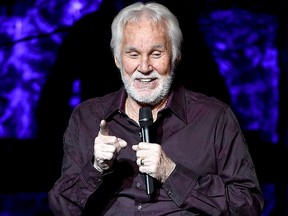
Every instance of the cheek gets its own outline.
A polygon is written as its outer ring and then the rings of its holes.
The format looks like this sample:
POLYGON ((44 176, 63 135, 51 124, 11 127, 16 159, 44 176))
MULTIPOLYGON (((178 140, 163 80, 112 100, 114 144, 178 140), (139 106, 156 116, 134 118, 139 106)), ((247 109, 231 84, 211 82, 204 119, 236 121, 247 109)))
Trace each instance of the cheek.
POLYGON ((132 61, 127 60, 123 60, 123 68, 126 74, 132 74, 136 71, 138 64, 132 61))
POLYGON ((160 75, 165 75, 170 72, 170 63, 167 61, 160 61, 162 62, 157 62, 159 63, 155 64, 155 69, 157 70, 160 75))

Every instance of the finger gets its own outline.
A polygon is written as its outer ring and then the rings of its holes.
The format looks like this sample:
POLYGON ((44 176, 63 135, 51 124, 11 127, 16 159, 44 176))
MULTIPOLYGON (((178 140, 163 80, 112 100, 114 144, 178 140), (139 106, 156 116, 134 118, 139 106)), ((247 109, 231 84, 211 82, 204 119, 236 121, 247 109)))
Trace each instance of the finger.
POLYGON ((122 149, 123 148, 127 146, 127 142, 124 140, 120 138, 118 138, 119 145, 122 149))
POLYGON ((152 147, 152 143, 140 142, 138 145, 138 149, 144 150, 145 149, 150 149, 152 147))
POLYGON ((105 120, 101 120, 100 125, 100 129, 99 133, 102 135, 107 136, 109 135, 109 132, 107 124, 105 120))
POLYGON ((136 163, 138 166, 144 166, 144 159, 140 158, 137 158, 136 163))
POLYGON ((138 145, 133 145, 132 148, 135 152, 136 151, 138 150, 138 145))

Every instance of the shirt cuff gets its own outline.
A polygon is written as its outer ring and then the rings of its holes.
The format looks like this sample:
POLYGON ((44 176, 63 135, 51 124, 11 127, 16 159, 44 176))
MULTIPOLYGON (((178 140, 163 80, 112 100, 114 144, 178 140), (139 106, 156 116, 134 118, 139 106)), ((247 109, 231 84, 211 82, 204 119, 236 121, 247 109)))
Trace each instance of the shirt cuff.
POLYGON ((180 207, 183 203, 185 199, 192 189, 195 184, 197 179, 197 175, 193 172, 182 165, 176 164, 176 167, 162 186, 163 188, 171 199, 180 207))

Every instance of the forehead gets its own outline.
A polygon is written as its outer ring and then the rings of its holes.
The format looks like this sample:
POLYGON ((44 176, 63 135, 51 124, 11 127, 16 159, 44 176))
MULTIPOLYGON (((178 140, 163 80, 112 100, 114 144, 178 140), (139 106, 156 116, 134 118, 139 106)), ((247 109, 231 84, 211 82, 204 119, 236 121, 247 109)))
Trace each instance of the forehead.
POLYGON ((141 19, 141 20, 130 22, 127 23, 124 30, 124 38, 129 40, 137 39, 137 40, 141 39, 142 40, 149 40, 159 38, 157 39, 167 40, 167 32, 166 25, 162 22, 156 22, 149 19, 141 19))
POLYGON ((128 18, 126 25, 127 26, 131 26, 135 24, 138 25, 139 28, 145 26, 155 27, 164 30, 162 31, 166 31, 166 23, 164 20, 164 18, 160 18, 160 17, 156 15, 154 16, 152 12, 146 11, 141 11, 143 12, 139 12, 136 16, 128 18))

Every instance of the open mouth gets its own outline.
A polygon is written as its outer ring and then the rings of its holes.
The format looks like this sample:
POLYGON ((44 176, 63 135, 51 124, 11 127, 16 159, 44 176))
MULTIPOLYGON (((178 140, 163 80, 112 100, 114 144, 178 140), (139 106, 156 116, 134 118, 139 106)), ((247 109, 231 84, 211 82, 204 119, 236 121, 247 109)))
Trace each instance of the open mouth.
POLYGON ((143 79, 137 79, 139 82, 144 83, 148 83, 153 81, 157 79, 155 78, 147 78, 143 79))

